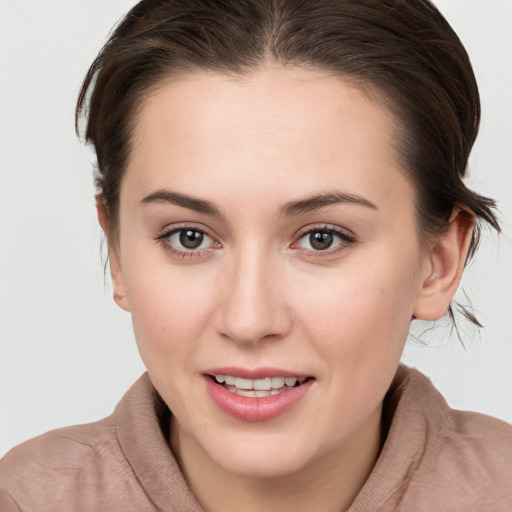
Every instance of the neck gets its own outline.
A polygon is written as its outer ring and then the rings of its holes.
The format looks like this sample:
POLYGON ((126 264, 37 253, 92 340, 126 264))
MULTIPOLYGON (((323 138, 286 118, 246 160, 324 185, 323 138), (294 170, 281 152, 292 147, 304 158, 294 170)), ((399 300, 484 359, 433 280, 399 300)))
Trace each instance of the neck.
POLYGON ((232 473, 219 466, 204 452, 200 446, 183 431, 177 421, 173 417, 171 425, 171 446, 189 486, 203 508, 209 512, 219 512, 227 510, 242 510, 246 512, 274 511, 321 510, 327 512, 340 512, 348 509, 367 479, 379 454, 381 443, 381 431, 380 424, 382 407, 380 404, 372 413, 365 423, 342 445, 310 462, 305 466, 290 474, 268 477, 253 477, 232 473))

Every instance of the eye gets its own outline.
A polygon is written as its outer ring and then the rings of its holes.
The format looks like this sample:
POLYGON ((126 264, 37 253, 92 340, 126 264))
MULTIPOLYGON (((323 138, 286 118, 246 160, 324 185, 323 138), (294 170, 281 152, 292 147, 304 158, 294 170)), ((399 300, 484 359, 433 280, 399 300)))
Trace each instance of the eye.
POLYGON ((312 229, 303 234, 295 244, 299 248, 315 252, 326 252, 331 253, 348 245, 354 242, 354 238, 339 230, 332 228, 325 227, 325 228, 312 229))
POLYGON ((211 246, 214 240, 204 232, 193 228, 186 228, 173 231, 168 236, 168 240, 173 246, 179 250, 186 250, 190 251, 203 249, 211 246))
POLYGON ((165 250, 172 256, 185 258, 186 257, 208 256, 212 249, 220 248, 220 244, 204 231, 204 230, 194 227, 176 227, 168 230, 155 238, 156 241, 160 242, 165 250))

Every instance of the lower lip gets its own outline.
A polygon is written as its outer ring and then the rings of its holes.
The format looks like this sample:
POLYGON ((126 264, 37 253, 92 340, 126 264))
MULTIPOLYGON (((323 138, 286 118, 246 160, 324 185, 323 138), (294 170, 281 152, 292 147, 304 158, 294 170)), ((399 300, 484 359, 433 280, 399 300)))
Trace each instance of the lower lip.
POLYGON ((209 376, 205 376, 206 384, 208 392, 212 399, 222 411, 240 420, 251 422, 259 422, 272 419, 283 414, 295 406, 305 395, 311 387, 314 379, 310 379, 298 386, 275 395, 271 395, 266 397, 246 397, 234 394, 229 391, 223 386, 218 384, 209 376))

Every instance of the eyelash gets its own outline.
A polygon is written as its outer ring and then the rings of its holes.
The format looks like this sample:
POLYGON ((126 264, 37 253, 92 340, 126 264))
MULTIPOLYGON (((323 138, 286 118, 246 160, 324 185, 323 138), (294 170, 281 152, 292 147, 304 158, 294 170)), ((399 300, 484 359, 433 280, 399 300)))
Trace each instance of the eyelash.
MULTIPOLYGON (((184 259, 205 256, 209 256, 212 252, 221 246, 206 230, 190 225, 185 225, 172 228, 155 237, 156 241, 162 244, 164 250, 172 256, 184 259), (212 239, 217 246, 193 250, 184 250, 178 249, 168 241, 170 237, 184 231, 192 231, 212 239)), ((353 235, 333 226, 321 225, 301 232, 290 247, 301 252, 306 253, 306 257, 313 258, 320 258, 334 255, 344 250, 348 247, 355 244, 357 241, 353 235), (315 250, 295 248, 294 246, 307 237, 320 232, 331 234, 338 238, 339 242, 333 249, 315 250)))
POLYGON ((319 225, 308 229, 300 233, 295 243, 293 242, 292 247, 307 237, 315 233, 327 233, 333 235, 338 238, 339 242, 334 248, 330 248, 323 250, 315 250, 303 249, 303 250, 308 258, 320 258, 332 256, 347 249, 349 247, 353 245, 357 242, 356 238, 352 235, 341 229, 333 226, 325 225, 319 225))
POLYGON ((217 248, 206 248, 195 250, 184 250, 178 249, 168 240, 172 235, 180 233, 184 231, 192 231, 211 238, 218 247, 221 245, 204 229, 191 225, 185 225, 181 226, 177 226, 162 233, 155 238, 157 242, 161 243, 165 251, 172 256, 184 259, 210 255, 212 251, 217 248))

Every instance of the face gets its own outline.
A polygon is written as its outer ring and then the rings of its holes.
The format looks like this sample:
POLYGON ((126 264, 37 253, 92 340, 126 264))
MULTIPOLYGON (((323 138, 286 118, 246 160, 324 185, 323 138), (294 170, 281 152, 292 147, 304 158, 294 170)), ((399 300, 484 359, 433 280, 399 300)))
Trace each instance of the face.
POLYGON ((133 149, 121 189, 119 246, 112 270, 120 305, 131 312, 138 346, 154 385, 173 412, 181 443, 220 467, 239 474, 265 476, 287 474, 334 454, 346 451, 379 426, 381 402, 397 368, 421 286, 428 275, 425 255, 420 248, 416 224, 414 190, 400 168, 392 143, 396 123, 386 110, 346 82, 327 74, 295 68, 265 68, 242 78, 196 73, 162 86, 144 102, 136 121, 133 149))

